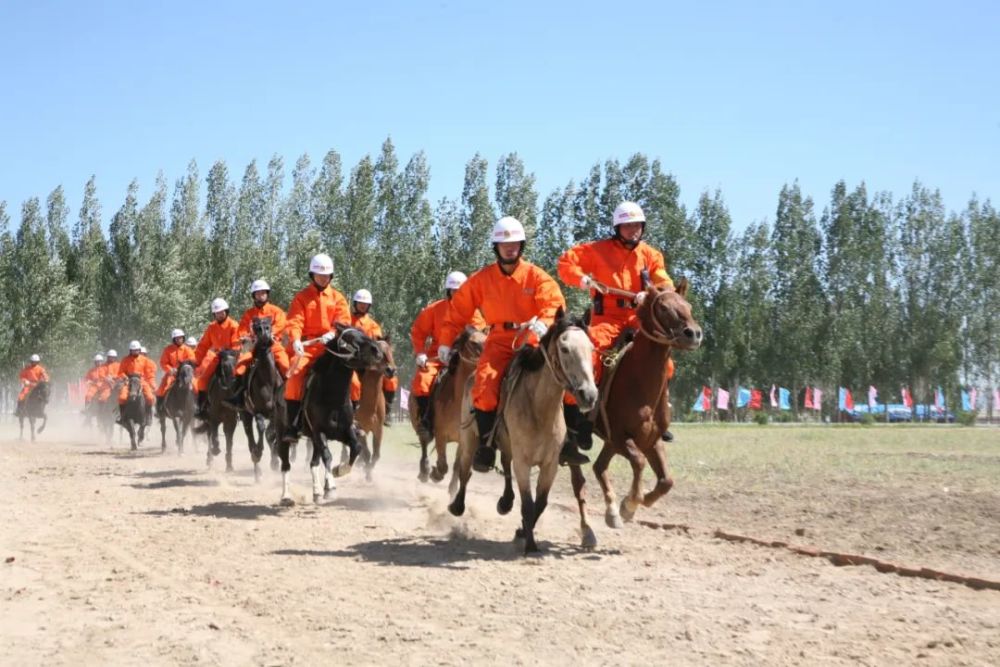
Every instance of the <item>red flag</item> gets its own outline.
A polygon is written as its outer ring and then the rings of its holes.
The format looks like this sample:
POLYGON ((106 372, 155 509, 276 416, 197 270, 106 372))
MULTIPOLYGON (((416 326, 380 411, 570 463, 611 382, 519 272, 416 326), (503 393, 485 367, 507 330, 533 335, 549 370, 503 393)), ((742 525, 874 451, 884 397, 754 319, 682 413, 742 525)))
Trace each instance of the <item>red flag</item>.
POLYGON ((845 407, 847 411, 853 411, 855 407, 852 395, 850 390, 845 390, 845 407))
POLYGON ((702 399, 702 406, 705 411, 711 411, 711 404, 712 392, 711 388, 707 386, 703 386, 702 399))
POLYGON ((805 390, 804 405, 804 409, 814 409, 812 389, 807 386, 805 390))
POLYGON ((762 394, 761 390, 755 388, 751 390, 751 398, 749 403, 748 408, 752 410, 762 410, 762 394))
POLYGON ((913 401, 912 396, 908 388, 904 387, 901 389, 902 395, 902 400, 905 407, 909 408, 913 408, 913 401))

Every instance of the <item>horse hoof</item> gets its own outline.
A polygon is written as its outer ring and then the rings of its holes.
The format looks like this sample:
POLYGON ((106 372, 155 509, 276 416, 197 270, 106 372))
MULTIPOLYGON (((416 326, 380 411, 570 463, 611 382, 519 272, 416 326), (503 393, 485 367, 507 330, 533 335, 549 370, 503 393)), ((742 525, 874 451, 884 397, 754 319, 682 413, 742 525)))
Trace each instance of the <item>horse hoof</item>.
POLYGON ((464 501, 460 501, 457 499, 448 505, 448 509, 450 513, 454 516, 458 517, 463 515, 465 510, 465 505, 464 501))
POLYGON ((505 495, 500 497, 497 503, 497 512, 501 515, 507 515, 512 509, 514 500, 513 495, 509 496, 509 497, 505 495))
POLYGON ((538 558, 543 555, 541 551, 538 547, 534 540, 527 542, 526 544, 524 553, 525 557, 538 558))
POLYGON ((630 507, 627 501, 627 499, 623 499, 620 505, 619 512, 622 519, 627 523, 632 521, 635 514, 635 510, 630 507))
POLYGON ((597 545, 597 539, 595 534, 589 526, 583 530, 583 535, 581 545, 583 549, 589 551, 595 549, 597 545))
POLYGON ((335 477, 342 477, 347 475, 351 472, 352 468, 351 463, 341 463, 333 468, 332 472, 335 477))
POLYGON ((227 473, 231 473, 235 471, 234 467, 230 464, 227 464, 226 471, 227 473))
POLYGON ((623 523, 620 516, 618 514, 608 511, 605 516, 606 525, 610 528, 615 529, 623 529, 623 523))
POLYGON ((518 528, 516 529, 514 539, 516 541, 525 539, 525 534, 523 528, 518 528))
POLYGON ((271 469, 273 472, 277 472, 280 468, 280 459, 274 458, 272 458, 270 465, 271 469))
POLYGON ((435 467, 430 472, 430 478, 436 483, 443 481, 445 474, 435 467))
POLYGON ((320 501, 322 496, 319 494, 313 494, 313 503, 316 504, 320 504, 320 501))
POLYGON ((418 475, 418 480, 423 483, 427 483, 429 480, 429 473, 422 469, 418 475))
POLYGON ((280 506, 285 507, 294 507, 295 503, 294 499, 290 497, 283 497, 280 501, 280 506))

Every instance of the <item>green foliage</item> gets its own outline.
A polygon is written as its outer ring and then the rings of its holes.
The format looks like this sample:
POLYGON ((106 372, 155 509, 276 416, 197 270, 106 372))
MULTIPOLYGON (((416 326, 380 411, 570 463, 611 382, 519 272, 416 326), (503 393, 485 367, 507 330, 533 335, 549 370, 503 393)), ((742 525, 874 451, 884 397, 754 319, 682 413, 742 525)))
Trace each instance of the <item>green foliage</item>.
POLYGON ((873 426, 876 422, 876 418, 874 414, 870 413, 862 413, 859 419, 859 423, 864 426, 873 426))
POLYGON ((770 421, 769 417, 767 413, 763 411, 755 411, 752 418, 754 423, 761 426, 766 426, 770 421))
POLYGON ((973 411, 961 411, 956 414, 956 422, 962 426, 971 427, 976 425, 977 419, 977 414, 973 411))

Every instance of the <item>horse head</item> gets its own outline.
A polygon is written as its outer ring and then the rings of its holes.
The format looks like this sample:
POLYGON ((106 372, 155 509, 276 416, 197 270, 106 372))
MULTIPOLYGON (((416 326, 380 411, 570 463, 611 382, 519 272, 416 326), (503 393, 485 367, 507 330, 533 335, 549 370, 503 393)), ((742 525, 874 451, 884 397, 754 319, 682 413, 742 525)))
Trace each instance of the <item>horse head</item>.
POLYGON ((582 319, 569 317, 560 306, 555 321, 540 341, 540 345, 546 356, 546 360, 556 377, 573 396, 582 411, 587 411, 595 407, 598 397, 598 389, 594 381, 593 362, 594 347, 587 332, 587 328, 582 319))
POLYGON ((640 323, 640 332, 654 342, 686 350, 694 350, 701 346, 703 334, 701 327, 692 315, 691 305, 686 299, 688 284, 686 279, 681 279, 675 287, 648 287, 644 301, 637 309, 637 317, 640 323))
POLYGON ((234 381, 238 352, 231 349, 226 349, 219 352, 219 361, 216 373, 223 388, 229 389, 234 381))
POLYGON ((376 341, 376 342, 382 354, 383 359, 381 364, 383 374, 388 378, 392 378, 396 376, 397 372, 397 368, 394 361, 392 345, 387 337, 376 341))
POLYGON ((175 386, 183 386, 190 389, 192 387, 195 367, 192 361, 183 361, 178 365, 175 386))
POLYGON ((143 397, 142 390, 142 381, 141 376, 137 373, 132 373, 128 375, 127 382, 127 401, 139 400, 143 397))
POLYGON ((257 317, 253 318, 251 325, 251 329, 255 342, 255 350, 260 351, 270 349, 272 342, 272 318, 268 316, 263 318, 257 317))
POLYGON ((482 331, 468 324, 456 339, 453 345, 455 353, 451 355, 449 362, 449 372, 455 372, 460 362, 465 361, 475 365, 482 353, 485 346, 486 334, 482 331))
POLYGON ((374 367, 383 361, 383 353, 377 343, 358 329, 344 325, 337 324, 337 337, 326 343, 326 351, 343 362, 348 367, 354 369, 365 369, 374 367))

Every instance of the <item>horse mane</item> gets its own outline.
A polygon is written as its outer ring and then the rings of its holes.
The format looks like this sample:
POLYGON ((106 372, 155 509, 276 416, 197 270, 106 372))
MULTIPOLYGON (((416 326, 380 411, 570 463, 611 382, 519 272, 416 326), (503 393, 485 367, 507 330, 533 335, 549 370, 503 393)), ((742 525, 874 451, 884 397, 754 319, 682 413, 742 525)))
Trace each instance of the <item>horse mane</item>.
POLYGON ((582 318, 565 314, 560 307, 553 324, 541 339, 538 346, 523 345, 517 352, 512 363, 518 365, 521 369, 532 372, 540 370, 545 363, 545 358, 541 348, 547 347, 553 338, 562 335, 569 327, 576 327, 586 331, 587 326, 582 318))
MULTIPOLYGON (((467 343, 472 334, 477 331, 472 325, 466 325, 463 330, 455 340, 452 345, 452 349, 457 352, 467 343)), ((448 362, 448 373, 455 373, 461 360, 461 354, 452 354, 448 362)))

